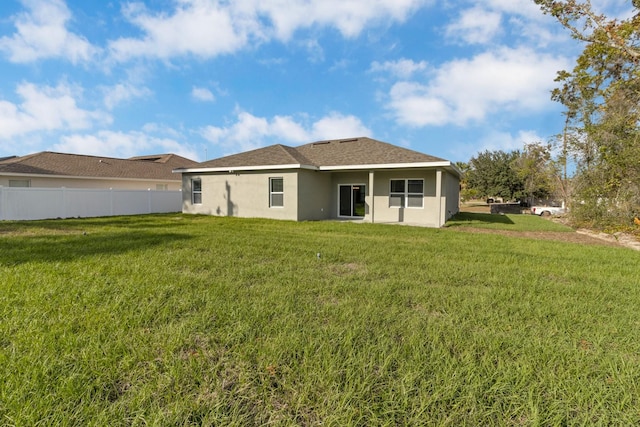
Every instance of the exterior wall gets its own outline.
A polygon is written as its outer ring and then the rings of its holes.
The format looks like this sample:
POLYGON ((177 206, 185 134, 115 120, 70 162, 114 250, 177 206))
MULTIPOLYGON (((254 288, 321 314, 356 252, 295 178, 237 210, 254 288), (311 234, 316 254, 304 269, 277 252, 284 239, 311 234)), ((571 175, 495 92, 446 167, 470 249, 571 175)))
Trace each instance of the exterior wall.
POLYGON ((340 219, 338 212, 339 184, 366 185, 366 204, 364 221, 372 221, 376 223, 406 223, 440 228, 449 217, 458 212, 459 181, 455 176, 444 171, 411 169, 374 171, 374 196, 370 196, 369 171, 345 172, 323 172, 307 170, 284 170, 280 171, 198 174, 183 174, 183 213, 204 214, 218 216, 256 217, 278 219, 307 220, 340 219), (424 195, 422 208, 397 208, 389 206, 390 179, 424 179, 424 195), (284 208, 269 208, 269 177, 282 177, 284 186, 284 208), (201 179, 202 189, 202 204, 192 204, 191 179, 201 179), (438 181, 437 175, 440 174, 440 191, 436 188, 438 181))
POLYGON ((443 179, 445 179, 444 186, 444 193, 446 204, 446 220, 450 219, 451 217, 459 212, 460 183, 459 179, 458 179, 452 174, 443 172, 443 179))
POLYGON ((25 175, 17 175, 13 176, 3 175, 0 178, 0 186, 9 187, 9 180, 30 180, 31 188, 82 188, 105 189, 147 190, 156 190, 158 184, 168 185, 168 191, 179 191, 181 188, 181 180, 138 180, 116 179, 67 178, 49 177, 38 175, 31 176, 25 175))
POLYGON ((374 222, 379 223, 403 223, 416 224, 433 227, 439 227, 439 211, 441 206, 440 201, 436 197, 436 170, 402 170, 400 171, 374 171, 374 222), (389 206, 390 179, 424 179, 424 196, 422 208, 395 208, 389 206))
POLYGON ((304 170, 298 171, 298 220, 323 220, 331 218, 332 212, 330 207, 332 194, 331 189, 331 174, 314 171, 304 170))
POLYGON ((283 170, 285 171, 191 174, 183 174, 182 182, 183 188, 183 213, 203 214, 217 216, 256 217, 278 219, 298 220, 298 171, 283 170), (269 180, 271 178, 283 177, 284 190, 284 206, 271 208, 269 204, 269 180), (201 179, 202 189, 202 204, 193 204, 191 200, 191 179, 201 179))

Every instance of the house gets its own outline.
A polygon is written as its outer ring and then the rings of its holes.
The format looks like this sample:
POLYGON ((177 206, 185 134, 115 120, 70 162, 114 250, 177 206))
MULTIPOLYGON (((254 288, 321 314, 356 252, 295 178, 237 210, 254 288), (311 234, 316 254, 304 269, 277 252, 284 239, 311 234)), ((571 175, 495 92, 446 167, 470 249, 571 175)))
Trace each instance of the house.
POLYGON ((291 147, 279 144, 208 161, 192 166, 174 170, 182 175, 183 212, 223 216, 254 217, 294 220, 357 219, 374 223, 403 223, 435 227, 440 227, 459 209, 459 194, 461 171, 449 161, 365 137, 348 139, 320 141, 296 147, 291 147))
POLYGON ((133 190, 181 190, 181 179, 171 172, 174 168, 194 166, 196 162, 174 154, 168 154, 134 157, 127 159, 60 153, 46 151, 19 157, 17 156, 0 158, 0 186, 9 187, 68 188, 120 189, 133 190))

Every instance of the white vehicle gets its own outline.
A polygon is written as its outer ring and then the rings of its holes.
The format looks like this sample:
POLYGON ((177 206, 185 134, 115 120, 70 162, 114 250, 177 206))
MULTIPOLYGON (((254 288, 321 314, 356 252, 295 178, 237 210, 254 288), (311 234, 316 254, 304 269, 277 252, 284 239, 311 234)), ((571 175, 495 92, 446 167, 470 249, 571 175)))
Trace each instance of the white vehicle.
POLYGON ((530 211, 532 215, 547 216, 564 214, 567 210, 563 207, 543 206, 532 206, 530 211))

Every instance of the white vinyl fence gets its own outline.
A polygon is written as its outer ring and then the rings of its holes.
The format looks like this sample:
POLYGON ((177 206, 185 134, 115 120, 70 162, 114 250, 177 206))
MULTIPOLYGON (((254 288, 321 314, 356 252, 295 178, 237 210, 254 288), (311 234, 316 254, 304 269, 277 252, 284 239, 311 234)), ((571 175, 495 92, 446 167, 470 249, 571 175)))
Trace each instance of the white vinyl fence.
POLYGON ((56 218, 90 217, 178 212, 182 211, 182 191, 123 190, 115 189, 46 188, 12 188, 0 186, 0 220, 30 220, 56 218))

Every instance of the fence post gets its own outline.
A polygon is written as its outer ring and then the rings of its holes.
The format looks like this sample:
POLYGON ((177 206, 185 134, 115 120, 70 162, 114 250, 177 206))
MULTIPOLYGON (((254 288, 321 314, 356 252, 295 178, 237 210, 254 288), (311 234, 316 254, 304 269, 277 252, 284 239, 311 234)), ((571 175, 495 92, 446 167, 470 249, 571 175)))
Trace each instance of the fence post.
POLYGON ((147 195, 148 193, 147 200, 148 201, 147 206, 148 208, 147 213, 150 214, 151 212, 152 201, 151 198, 152 197, 151 188, 148 188, 147 195))
POLYGON ((110 216, 113 216, 114 214, 114 203, 113 188, 111 188, 109 189, 110 199, 110 216))
POLYGON ((5 197, 6 192, 3 186, 0 186, 0 220, 4 220, 6 215, 5 213, 6 205, 6 195, 5 197))
POLYGON ((62 218, 68 218, 68 210, 69 212, 67 205, 68 200, 67 199, 67 192, 65 187, 61 187, 62 195, 62 207, 63 211, 62 214, 62 218))

